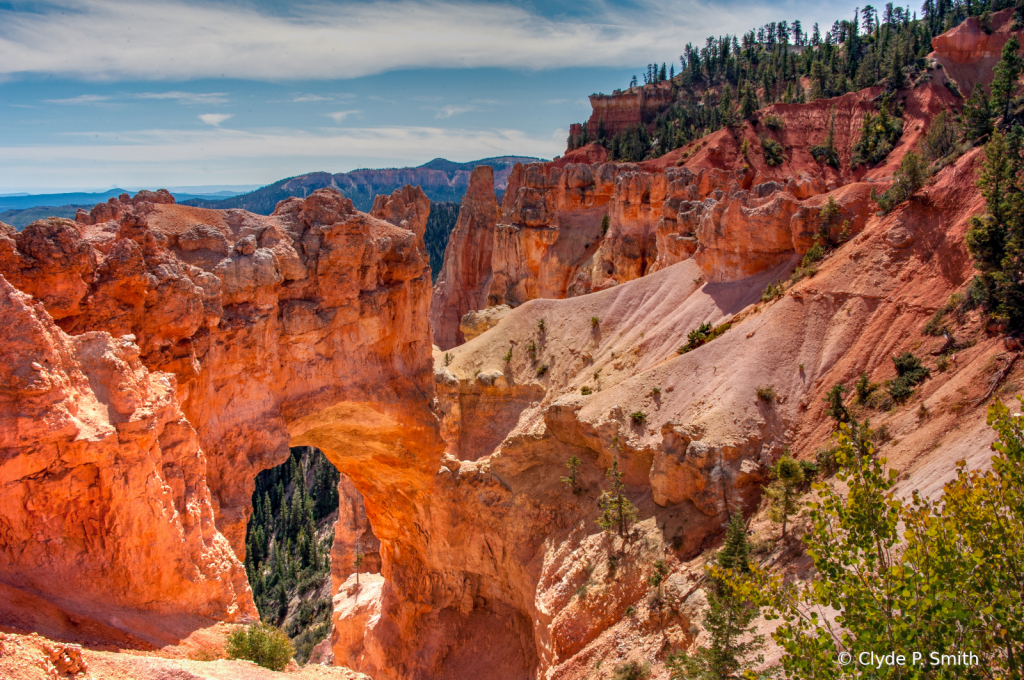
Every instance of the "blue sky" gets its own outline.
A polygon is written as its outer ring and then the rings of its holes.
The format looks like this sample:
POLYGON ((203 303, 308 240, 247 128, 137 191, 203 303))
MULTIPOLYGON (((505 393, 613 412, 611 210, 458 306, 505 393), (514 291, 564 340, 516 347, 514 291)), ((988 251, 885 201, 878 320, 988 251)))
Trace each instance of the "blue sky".
POLYGON ((845 2, 790 0, 782 2, 678 0, 504 2, 496 0, 397 0, 389 2, 274 2, 267 0, 220 2, 130 2, 126 0, 54 0, 50 2, 0 2, 0 193, 92 188, 262 184, 307 171, 417 165, 440 155, 458 162, 505 154, 551 157, 563 151, 569 124, 589 116, 588 94, 622 87, 649 62, 676 60, 684 45, 714 34, 742 32, 771 20, 800 19, 806 27, 852 15, 854 6, 845 2))

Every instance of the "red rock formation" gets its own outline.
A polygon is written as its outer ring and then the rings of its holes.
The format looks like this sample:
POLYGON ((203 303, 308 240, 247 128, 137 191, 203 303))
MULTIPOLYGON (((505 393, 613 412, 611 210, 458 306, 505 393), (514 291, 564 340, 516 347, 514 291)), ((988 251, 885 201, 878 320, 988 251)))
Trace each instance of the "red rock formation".
POLYGON ((435 286, 431 302, 430 319, 435 344, 445 350, 460 343, 464 340, 458 324, 465 313, 486 306, 492 275, 492 255, 498 206, 494 193, 494 170, 488 166, 479 166, 474 171, 460 209, 457 223, 449 237, 442 271, 435 286))
MULTIPOLYGON (((1013 9, 1006 9, 989 15, 983 22, 981 17, 970 17, 951 30, 932 39, 932 53, 928 56, 936 60, 945 78, 954 82, 964 97, 970 96, 976 85, 988 86, 992 79, 993 68, 1000 59, 1002 48, 1014 32, 1013 9)), ((1022 34, 1016 31, 1019 38, 1022 34)))
MULTIPOLYGON (((117 338, 99 330, 70 337, 56 325, 42 303, 17 290, 0 275, 0 339, 5 349, 0 368, 0 449, 6 451, 0 473, 0 580, 13 587, 44 594, 74 618, 129 626, 135 634, 156 642, 162 615, 186 615, 230 620, 257 615, 244 571, 224 536, 216 528, 207 478, 207 460, 193 428, 177 405, 174 376, 149 372, 139 359, 139 348, 130 334, 117 338)), ((54 265, 68 262, 61 253, 44 265, 45 277, 57 276, 54 265)), ((45 225, 37 224, 23 242, 37 247, 45 225)), ((48 298, 55 308, 67 311, 66 298, 48 298)), ((49 231, 58 243, 67 232, 49 231)))
POLYGON ((670 106, 674 100, 671 84, 666 82, 635 87, 622 91, 617 90, 612 95, 594 94, 589 97, 593 112, 587 123, 588 130, 591 135, 596 135, 602 124, 607 135, 613 136, 639 123, 649 123, 662 111, 670 106))

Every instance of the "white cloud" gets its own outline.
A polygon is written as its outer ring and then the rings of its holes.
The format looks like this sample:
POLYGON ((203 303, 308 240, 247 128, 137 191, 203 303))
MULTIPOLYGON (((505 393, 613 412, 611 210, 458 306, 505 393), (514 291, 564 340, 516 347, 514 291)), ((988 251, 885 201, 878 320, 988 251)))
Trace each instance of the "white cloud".
POLYGON ((564 150, 564 130, 554 135, 533 136, 516 129, 466 129, 420 126, 388 126, 390 127, 326 128, 314 133, 289 129, 246 131, 220 128, 197 130, 152 130, 128 132, 87 132, 62 135, 72 143, 65 144, 0 147, 0 173, 16 170, 23 162, 44 160, 54 164, 137 162, 152 163, 198 162, 215 166, 222 159, 270 159, 284 157, 330 160, 332 165, 345 157, 375 157, 402 160, 443 156, 452 159, 468 160, 511 153, 550 157, 564 150))
POLYGON ((446 105, 440 109, 435 117, 438 118, 449 118, 455 115, 476 110, 476 106, 466 106, 446 105))
POLYGON ((75 97, 63 99, 55 99, 45 100, 49 103, 66 104, 88 104, 108 102, 112 97, 92 94, 84 94, 75 97))
MULTIPOLYGON (((351 78, 402 68, 443 67, 505 67, 544 69, 578 66, 617 66, 675 59, 687 41, 702 43, 706 35, 741 32, 778 17, 781 8, 753 0, 718 5, 707 0, 645 0, 621 12, 597 1, 588 21, 550 19, 510 5, 457 0, 395 0, 366 3, 333 3, 317 0, 291 6, 288 16, 273 16, 235 2, 188 3, 183 0, 139 3, 132 0, 54 0, 45 12, 18 12, 18 2, 0 10, 0 75, 47 73, 98 79, 177 79, 215 77, 286 80, 351 78)), ((831 20, 848 10, 847 3, 788 0, 784 11, 807 22, 831 20)))
POLYGON ((227 103, 228 99, 225 93, 197 93, 178 91, 170 91, 159 93, 140 93, 135 95, 136 98, 143 99, 168 99, 175 100, 183 104, 202 104, 206 105, 227 103))
POLYGON ((214 126, 218 126, 225 121, 231 118, 233 114, 218 114, 211 113, 207 114, 201 114, 197 117, 204 123, 214 126))
POLYGON ((331 97, 309 94, 303 95, 295 95, 290 101, 294 103, 302 103, 317 102, 332 101, 331 97))
POLYGON ((341 111, 324 114, 328 117, 332 118, 336 123, 340 123, 350 116, 357 114, 361 112, 360 110, 348 110, 346 111, 341 111))

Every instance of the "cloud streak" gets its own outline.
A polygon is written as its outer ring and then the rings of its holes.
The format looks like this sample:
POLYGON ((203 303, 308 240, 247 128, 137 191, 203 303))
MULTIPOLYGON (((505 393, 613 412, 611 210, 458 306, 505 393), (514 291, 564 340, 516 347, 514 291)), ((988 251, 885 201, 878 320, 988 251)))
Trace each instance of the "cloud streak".
POLYGON ((355 115, 361 112, 360 110, 348 110, 344 111, 341 111, 324 114, 331 118, 337 123, 341 123, 347 118, 351 116, 355 115))
POLYGON ((198 117, 202 122, 212 126, 218 126, 222 123, 231 118, 233 114, 220 114, 211 113, 207 114, 200 114, 198 117))
MULTIPOLYGON (((288 16, 276 16, 236 3, 193 4, 177 0, 149 4, 125 0, 54 0, 48 12, 22 12, 0 5, 0 75, 53 74, 100 80, 136 79, 149 80, 219 77, 277 80, 354 78, 397 69, 429 67, 450 68, 505 67, 541 70, 577 66, 619 66, 673 58, 687 41, 702 42, 707 35, 743 31, 780 16, 780 8, 751 0, 716 5, 703 0, 644 0, 626 12, 597 1, 587 20, 550 19, 515 6, 460 0, 394 0, 385 2, 337 4, 316 0, 291 8, 288 16), (113 34, 125 40, 109 40, 113 34)), ((806 21, 832 19, 847 8, 845 3, 793 0, 785 5, 785 14, 806 21)))

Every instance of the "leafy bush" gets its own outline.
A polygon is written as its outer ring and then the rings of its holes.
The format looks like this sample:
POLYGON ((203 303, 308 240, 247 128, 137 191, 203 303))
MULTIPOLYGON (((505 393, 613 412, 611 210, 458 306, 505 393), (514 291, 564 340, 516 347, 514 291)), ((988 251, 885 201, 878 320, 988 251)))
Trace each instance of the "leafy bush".
POLYGON ((756 393, 759 400, 771 404, 776 400, 777 396, 773 386, 769 385, 767 386, 761 386, 756 389, 756 393))
POLYGON ((503 361, 507 364, 511 362, 513 355, 513 349, 511 346, 508 350, 503 356, 503 361))
POLYGON ((549 365, 545 363, 537 367, 536 371, 538 376, 543 376, 549 369, 549 365))
POLYGON ((704 323, 689 332, 687 343, 677 349, 677 353, 681 355, 693 350, 709 342, 723 334, 732 327, 732 322, 728 322, 713 328, 710 323, 704 323))
POLYGON ((930 163, 944 158, 957 151, 959 147, 958 142, 959 132, 950 115, 944 110, 938 114, 931 120, 928 130, 920 144, 921 150, 924 156, 930 163))
POLYGON ((769 129, 775 131, 782 129, 784 125, 782 117, 776 114, 766 114, 762 120, 765 126, 769 129))
POLYGON ((590 322, 592 328, 598 328, 600 324, 600 318, 596 316, 592 316, 594 317, 591 317, 590 322))
POLYGON ((857 402, 862 405, 867 404, 873 392, 878 389, 879 384, 870 382, 866 372, 862 372, 855 385, 855 390, 857 397, 857 402))
POLYGON ((634 424, 639 425, 646 421, 647 416, 645 412, 639 410, 631 413, 630 416, 631 419, 634 424))
POLYGON ((784 150, 781 144, 775 140, 764 135, 760 140, 765 161, 768 166, 773 167, 781 165, 786 159, 784 155, 784 150))
POLYGON ((769 284, 762 293, 761 300, 763 302, 769 302, 784 297, 785 293, 784 285, 781 281, 777 281, 769 284))
POLYGON ((228 637, 226 651, 229 658, 250 660, 262 667, 275 671, 283 671, 295 653, 291 641, 283 631, 275 627, 259 623, 232 632, 228 637))
POLYGON ((897 378, 891 381, 888 390, 893 400, 899 403, 905 401, 912 393, 914 388, 930 376, 930 370, 922 365, 920 359, 908 351, 897 357, 893 357, 893 362, 897 371, 897 378))
POLYGON ((850 165, 855 168, 860 165, 874 165, 885 159, 892 150, 902 134, 903 121, 899 118, 890 115, 888 103, 883 101, 877 114, 866 112, 861 125, 861 137, 854 146, 850 165))
POLYGON ((588 386, 582 386, 581 389, 581 394, 585 396, 592 394, 592 390, 593 389, 588 386))
POLYGON ((908 152, 901 163, 900 168, 894 174, 894 180, 891 186, 886 191, 879 195, 872 188, 871 197, 878 205, 882 213, 888 213, 897 205, 909 199, 911 195, 924 185, 926 177, 926 170, 919 156, 914 152, 908 152))
POLYGON ((630 661, 616 665, 611 676, 611 680, 644 680, 649 677, 650 669, 647 664, 642 664, 636 661, 630 661))

